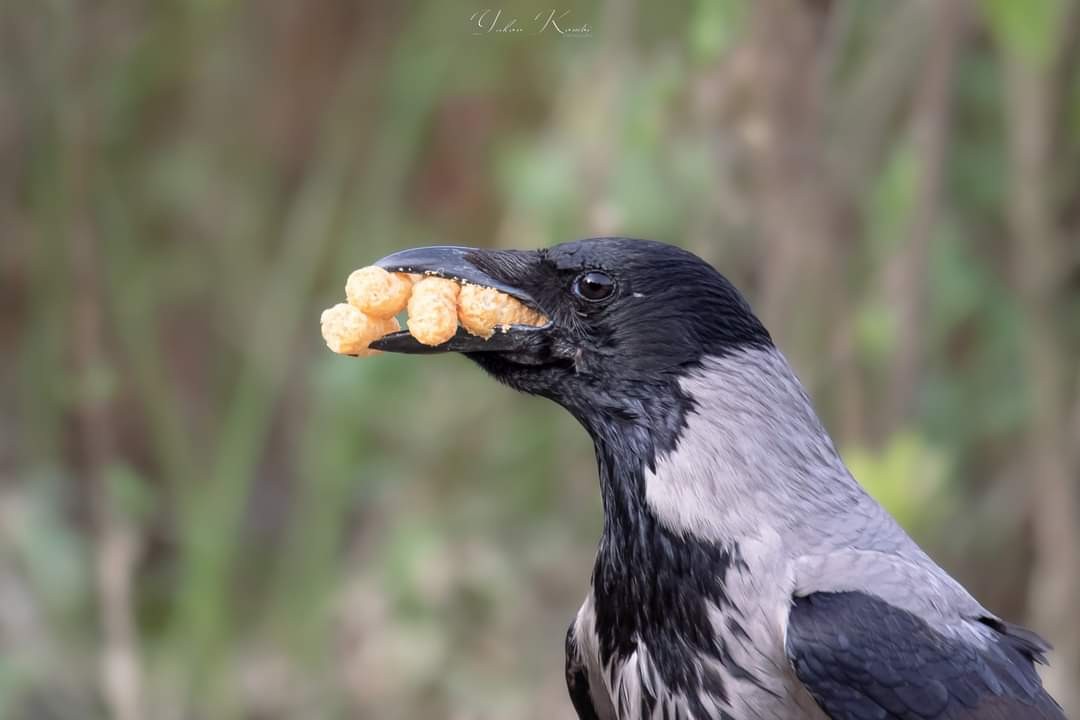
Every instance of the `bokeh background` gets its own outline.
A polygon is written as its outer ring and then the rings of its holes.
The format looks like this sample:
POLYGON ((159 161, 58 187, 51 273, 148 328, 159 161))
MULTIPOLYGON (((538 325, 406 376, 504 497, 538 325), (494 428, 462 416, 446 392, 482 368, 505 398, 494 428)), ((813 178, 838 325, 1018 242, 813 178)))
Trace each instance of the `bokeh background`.
POLYGON ((667 240, 701 253, 746 291, 799 372, 857 476, 939 560, 993 610, 1042 631, 1058 647, 1047 680, 1075 715, 1080 706, 1080 0, 699 0, 689 2, 513 3, 485 7, 439 0, 390 2, 351 0, 4 0, 0 16, 0 718, 24 719, 571 718, 562 680, 563 632, 584 594, 601 521, 591 447, 583 431, 553 405, 500 388, 461 357, 352 359, 332 356, 319 339, 318 311, 341 298, 346 273, 400 247, 440 243, 532 248, 592 234, 618 233, 667 240))

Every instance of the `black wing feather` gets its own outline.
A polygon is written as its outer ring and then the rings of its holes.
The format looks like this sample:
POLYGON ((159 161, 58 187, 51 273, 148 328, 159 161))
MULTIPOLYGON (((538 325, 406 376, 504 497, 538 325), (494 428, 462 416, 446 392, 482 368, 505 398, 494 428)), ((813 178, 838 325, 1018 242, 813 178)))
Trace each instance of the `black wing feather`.
POLYGON ((986 623, 999 633, 986 650, 941 634, 920 618, 877 597, 861 592, 817 593, 795 599, 789 618, 786 651, 799 679, 833 720, 1032 720, 1041 719, 1066 720, 1062 710, 1043 688, 1033 662, 1040 659, 1047 646, 1034 633, 993 620, 986 623))
POLYGON ((574 627, 572 623, 567 632, 565 647, 566 661, 565 674, 569 695, 574 708, 580 720, 600 720, 594 705, 590 694, 587 670, 581 661, 574 635, 574 627))

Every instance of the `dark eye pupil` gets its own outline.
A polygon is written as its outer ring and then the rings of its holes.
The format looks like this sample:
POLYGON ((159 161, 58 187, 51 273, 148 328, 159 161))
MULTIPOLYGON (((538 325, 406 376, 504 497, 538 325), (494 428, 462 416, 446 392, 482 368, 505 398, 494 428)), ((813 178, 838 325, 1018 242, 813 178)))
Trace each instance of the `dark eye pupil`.
POLYGON ((584 299, 594 301, 602 300, 608 298, 612 293, 614 289, 614 284, 610 277, 603 272, 592 271, 584 274, 578 278, 575 289, 578 295, 584 299))

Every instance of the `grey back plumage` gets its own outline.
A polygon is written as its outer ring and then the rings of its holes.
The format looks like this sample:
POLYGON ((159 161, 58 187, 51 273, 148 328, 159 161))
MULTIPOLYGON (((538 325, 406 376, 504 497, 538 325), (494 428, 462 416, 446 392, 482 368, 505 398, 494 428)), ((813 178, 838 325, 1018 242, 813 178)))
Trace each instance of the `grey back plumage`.
MULTIPOLYGON (((795 637, 788 637, 792 606, 802 598, 870 598, 948 646, 962 649, 980 663, 1011 637, 1000 621, 930 559, 884 509, 864 491, 848 471, 788 363, 776 349, 748 348, 720 357, 710 357, 680 382, 692 405, 673 449, 659 455, 643 479, 646 506, 664 528, 685 540, 735 549, 739 560, 725 578, 722 594, 706 603, 717 652, 700 652, 685 660, 699 680, 693 697, 664 686, 664 669, 654 662, 652 649, 639 639, 631 654, 603 662, 598 647, 595 610, 590 597, 571 629, 599 720, 663 717, 738 720, 757 718, 939 717, 922 713, 916 699, 909 714, 888 714, 872 699, 857 707, 848 689, 826 675, 819 679, 801 672, 816 662, 814 633, 828 627, 819 614, 806 613, 795 637), (869 714, 824 711, 823 688, 839 688, 847 708, 869 707, 869 714)), ((1025 665, 1023 691, 1046 697, 1030 664, 1037 654, 1002 654, 989 667, 1011 671, 1016 661, 1025 665)), ((972 682, 993 694, 995 676, 987 671, 972 682)), ((852 655, 852 663, 880 664, 880 657, 852 655)), ((958 698, 945 698, 960 709, 966 685, 957 685, 958 698)), ((999 703, 1011 699, 980 696, 980 702, 999 703)), ((940 717, 983 717, 979 715, 944 714, 940 717)))
POLYGON ((785 571, 791 573, 796 594, 833 590, 867 590, 931 619, 937 607, 948 613, 975 616, 989 614, 961 586, 931 560, 885 510, 853 478, 814 411, 807 394, 780 352, 772 348, 747 350, 726 357, 709 359, 682 383, 696 405, 675 451, 659 460, 655 471, 647 476, 646 496, 660 520, 675 530, 719 541, 741 541, 776 532, 785 571))

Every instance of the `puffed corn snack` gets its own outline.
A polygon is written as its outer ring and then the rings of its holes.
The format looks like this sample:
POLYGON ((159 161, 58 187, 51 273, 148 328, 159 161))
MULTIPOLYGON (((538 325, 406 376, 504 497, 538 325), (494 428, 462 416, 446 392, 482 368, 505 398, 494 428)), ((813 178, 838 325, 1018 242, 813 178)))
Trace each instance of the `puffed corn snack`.
POLYGON ((515 324, 538 326, 547 323, 547 318, 510 296, 495 289, 468 284, 460 285, 455 281, 435 276, 422 277, 403 273, 391 273, 373 265, 356 270, 350 275, 346 284, 347 303, 339 303, 323 312, 321 318, 322 335, 328 347, 336 353, 365 357, 379 353, 369 348, 370 342, 401 329, 395 315, 407 309, 409 333, 420 343, 431 346, 442 344, 454 336, 459 323, 470 334, 487 339, 499 328, 515 324))

